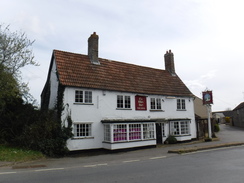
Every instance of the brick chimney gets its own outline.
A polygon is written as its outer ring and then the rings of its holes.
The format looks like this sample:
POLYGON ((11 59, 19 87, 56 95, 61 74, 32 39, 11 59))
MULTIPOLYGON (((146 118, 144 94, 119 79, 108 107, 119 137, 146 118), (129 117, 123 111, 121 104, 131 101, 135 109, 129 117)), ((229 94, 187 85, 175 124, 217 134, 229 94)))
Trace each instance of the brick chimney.
POLYGON ((95 32, 92 34, 91 35, 88 40, 88 55, 90 59, 91 63, 99 65, 100 63, 98 59, 98 42, 99 36, 95 34, 97 33, 95 32))
POLYGON ((175 71, 174 62, 174 56, 172 52, 171 51, 170 49, 169 52, 168 50, 164 56, 165 62, 165 70, 166 70, 171 73, 172 76, 176 75, 175 71))

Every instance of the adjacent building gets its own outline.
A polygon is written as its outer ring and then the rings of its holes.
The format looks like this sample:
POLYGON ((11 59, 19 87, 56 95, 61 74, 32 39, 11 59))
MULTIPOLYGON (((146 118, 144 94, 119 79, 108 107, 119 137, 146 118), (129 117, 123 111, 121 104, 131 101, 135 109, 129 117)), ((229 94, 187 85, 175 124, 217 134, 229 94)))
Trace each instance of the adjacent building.
POLYGON ((232 122, 234 126, 243 127, 244 127, 244 102, 241 103, 233 109, 232 116, 233 114, 232 122))
POLYGON ((56 105, 61 103, 64 107, 61 117, 64 123, 68 114, 71 116, 74 137, 66 142, 70 151, 78 150, 104 148, 112 150, 126 148, 155 145, 163 143, 169 135, 175 136, 178 141, 184 141, 191 140, 196 138, 196 125, 194 113, 194 96, 185 85, 175 72, 174 59, 174 54, 169 50, 164 54, 165 70, 152 68, 110 60, 98 57, 98 36, 95 32, 88 38, 88 55, 83 54, 54 50, 52 55, 46 83, 41 95, 41 105, 42 109, 55 109, 56 105))

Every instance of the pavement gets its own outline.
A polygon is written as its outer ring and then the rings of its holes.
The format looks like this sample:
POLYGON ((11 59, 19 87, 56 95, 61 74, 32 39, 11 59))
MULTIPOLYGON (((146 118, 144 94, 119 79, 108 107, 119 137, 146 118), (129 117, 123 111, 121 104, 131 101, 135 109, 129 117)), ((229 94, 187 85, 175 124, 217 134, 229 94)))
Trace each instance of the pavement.
POLYGON ((46 158, 38 160, 27 162, 16 163, 16 162, 0 162, 0 171, 2 167, 3 168, 19 169, 28 168, 42 168, 46 167, 50 168, 54 168, 66 166, 82 165, 91 166, 95 164, 98 165, 106 164, 107 162, 111 163, 121 161, 134 161, 138 159, 142 160, 145 159, 149 159, 174 156, 179 154, 192 152, 225 147, 238 146, 244 145, 244 128, 240 128, 224 124, 220 124, 220 131, 216 134, 217 138, 214 138, 213 141, 207 142, 201 140, 184 143, 180 143, 169 145, 160 145, 156 147, 146 148, 141 148, 129 150, 111 151, 106 150, 94 151, 90 151, 83 153, 75 154, 71 156, 60 158, 46 158))

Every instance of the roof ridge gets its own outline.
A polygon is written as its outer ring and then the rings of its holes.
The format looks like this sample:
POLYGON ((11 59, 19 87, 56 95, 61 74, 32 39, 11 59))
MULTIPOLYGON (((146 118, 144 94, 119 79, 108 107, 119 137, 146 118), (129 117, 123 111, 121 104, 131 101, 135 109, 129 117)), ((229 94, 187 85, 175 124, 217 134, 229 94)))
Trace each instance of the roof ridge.
MULTIPOLYGON (((118 63, 132 65, 136 66, 141 67, 152 69, 163 71, 167 71, 165 69, 161 69, 148 66, 136 64, 127 62, 120 61, 112 59, 108 59, 100 57, 99 56, 99 60, 104 61, 112 62, 116 62, 118 63)), ((74 54, 84 56, 89 56, 86 54, 84 54, 72 52, 60 50, 55 49, 52 51, 56 52, 55 51, 71 54, 74 54)))

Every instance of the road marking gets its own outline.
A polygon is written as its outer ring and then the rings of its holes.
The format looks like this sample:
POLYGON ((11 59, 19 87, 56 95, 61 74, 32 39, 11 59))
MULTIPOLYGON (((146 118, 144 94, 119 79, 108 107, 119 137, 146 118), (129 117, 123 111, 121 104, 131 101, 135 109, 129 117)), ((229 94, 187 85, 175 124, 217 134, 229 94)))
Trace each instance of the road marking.
POLYGON ((63 170, 65 168, 52 168, 50 169, 43 169, 35 170, 36 172, 45 171, 50 171, 59 170, 63 170))
POLYGON ((84 165, 86 166, 82 166, 85 167, 96 167, 98 165, 84 165))
POLYGON ((97 166, 107 166, 109 164, 105 163, 103 164, 97 164, 97 166))
POLYGON ((155 159, 159 159, 166 158, 166 156, 161 156, 157 157, 153 157, 149 158, 152 160, 155 159))
POLYGON ((102 163, 104 164, 99 164, 89 165, 85 165, 82 167, 92 167, 103 166, 107 166, 109 164, 106 163, 102 163))
POLYGON ((141 160, 130 160, 126 161, 123 161, 123 163, 124 163, 137 162, 141 160))
POLYGON ((1 173, 0 174, 0 175, 9 174, 13 174, 18 172, 3 172, 1 173))

